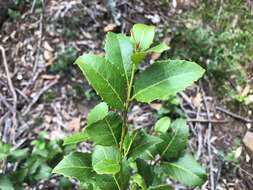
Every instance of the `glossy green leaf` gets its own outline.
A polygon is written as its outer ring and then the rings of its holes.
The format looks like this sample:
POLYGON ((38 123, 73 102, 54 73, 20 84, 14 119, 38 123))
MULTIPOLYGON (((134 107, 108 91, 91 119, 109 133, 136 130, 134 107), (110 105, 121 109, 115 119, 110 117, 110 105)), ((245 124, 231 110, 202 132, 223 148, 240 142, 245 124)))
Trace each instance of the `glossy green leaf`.
POLYGON ((78 65, 88 81, 95 90, 102 98, 109 105, 114 108, 123 108, 126 97, 126 85, 124 76, 121 75, 120 72, 117 72, 117 68, 111 63, 105 59, 105 58, 94 55, 87 54, 82 56, 81 56, 74 62, 78 65))
POLYGON ((80 181, 87 181, 92 178, 94 172, 93 172, 92 168, 91 159, 91 155, 87 153, 75 152, 74 152, 65 157, 64 158, 53 170, 53 173, 61 174, 65 176, 65 177, 69 177, 77 179, 80 181))
POLYGON ((161 118, 156 122, 155 127, 155 131, 158 133, 166 133, 170 126, 171 122, 170 118, 168 117, 163 117, 161 118))
POLYGON ((121 118, 118 114, 114 113, 109 113, 103 120, 99 121, 88 126, 85 131, 88 133, 89 139, 90 139, 99 145, 110 146, 118 146, 119 141, 120 141, 122 126, 122 122, 121 118))
POLYGON ((206 180, 207 178, 206 173, 204 168, 200 166, 198 162, 190 155, 186 153, 176 161, 174 162, 163 162, 161 165, 165 173, 170 177, 176 180, 185 185, 193 187, 202 185, 206 180))
POLYGON ((92 163, 93 167, 97 162, 104 160, 111 160, 117 162, 119 162, 120 158, 120 154, 118 148, 113 146, 106 146, 96 145, 94 149, 94 152, 92 154, 92 163))
POLYGON ((89 113, 87 117, 87 124, 90 125, 105 118, 108 113, 109 108, 108 107, 106 103, 104 102, 102 102, 100 103, 93 108, 89 113))
POLYGON ((173 122, 169 131, 165 135, 165 133, 160 136, 163 140, 163 142, 157 145, 157 147, 162 158, 168 160, 178 158, 180 155, 185 149, 187 144, 187 140, 189 135, 189 130, 185 119, 178 119, 173 122))
POLYGON ((156 27, 143 24, 135 24, 132 29, 131 32, 131 39, 135 44, 137 50, 142 51, 143 51, 149 48, 151 45, 153 41, 155 33, 155 28, 156 27))
POLYGON ((102 160, 96 163, 93 167, 93 169, 97 172, 95 173, 102 174, 111 174, 113 175, 119 172, 120 170, 120 164, 112 160, 108 160, 108 159, 106 160, 102 160))
POLYGON ((150 135, 143 133, 137 134, 133 141, 132 145, 129 151, 128 156, 133 158, 134 159, 141 156, 142 152, 143 153, 153 146, 157 144, 162 142, 162 140, 160 138, 150 135))
POLYGON ((169 46, 165 43, 163 42, 159 44, 158 45, 151 48, 146 51, 147 52, 161 53, 169 49, 169 46))
POLYGON ((142 177, 144 179, 145 183, 147 186, 147 187, 151 185, 153 182, 154 174, 151 167, 148 163, 141 159, 137 159, 136 162, 138 172, 142 177))
POLYGON ((65 138, 64 141, 63 145, 65 145, 76 144, 84 141, 88 139, 88 134, 85 132, 78 132, 80 133, 76 133, 70 136, 65 138))
POLYGON ((204 69, 195 63, 187 61, 181 60, 165 60, 156 62, 139 74, 134 86, 134 93, 133 98, 139 101, 144 102, 150 102, 157 99, 164 99, 170 95, 174 95, 178 92, 183 90, 187 87, 193 84, 193 82, 199 79, 204 73, 204 69))
POLYGON ((130 40, 126 35, 122 34, 117 34, 110 32, 106 35, 105 49, 106 55, 106 59, 107 59, 113 64, 117 67, 121 75, 124 76, 128 84, 129 84, 131 72, 133 67, 131 59, 133 52, 133 46, 130 40))

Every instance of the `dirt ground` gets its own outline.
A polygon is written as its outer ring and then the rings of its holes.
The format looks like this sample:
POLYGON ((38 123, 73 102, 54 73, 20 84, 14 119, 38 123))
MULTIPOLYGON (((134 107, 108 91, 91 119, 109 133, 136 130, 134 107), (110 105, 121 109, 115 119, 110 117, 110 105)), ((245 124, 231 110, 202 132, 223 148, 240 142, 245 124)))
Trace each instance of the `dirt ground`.
MULTIPOLYGON (((17 18, 11 17, 5 19, 0 29, 0 45, 2 53, 0 68, 0 124, 3 141, 12 143, 17 146, 22 146, 41 131, 48 131, 50 139, 62 138, 72 132, 79 131, 85 126, 85 119, 89 110, 96 104, 98 98, 87 84, 79 70, 72 63, 74 58, 81 54, 90 52, 103 54, 103 42, 106 32, 110 31, 127 33, 134 23, 146 23, 156 25, 158 33, 157 39, 170 43, 171 39, 167 31, 176 30, 173 17, 182 11, 196 7, 199 1, 192 1, 174 6, 170 3, 166 4, 161 1, 150 1, 146 0, 129 1, 97 0, 90 1, 86 0, 45 0, 42 4, 25 3, 22 7, 20 14, 17 18), (4 66, 5 58, 9 73, 4 66)), ((253 175, 252 162, 247 155, 241 141, 251 124, 234 117, 216 107, 226 107, 218 103, 216 98, 210 96, 210 88, 201 88, 209 80, 205 78, 203 84, 199 83, 183 93, 179 94, 181 109, 188 117, 191 134, 189 149, 207 168, 209 179, 200 189, 222 189, 253 190, 253 175), (239 164, 224 158, 224 154, 236 151, 239 160, 239 164)), ((161 102, 155 102, 150 105, 133 105, 130 117, 133 124, 143 127, 151 127, 155 120, 152 114, 165 104, 161 102)), ((188 189, 178 184, 175 184, 176 189, 188 189)), ((246 114, 237 109, 237 115, 246 114)), ((152 55, 151 60, 156 57, 161 55, 152 55)))

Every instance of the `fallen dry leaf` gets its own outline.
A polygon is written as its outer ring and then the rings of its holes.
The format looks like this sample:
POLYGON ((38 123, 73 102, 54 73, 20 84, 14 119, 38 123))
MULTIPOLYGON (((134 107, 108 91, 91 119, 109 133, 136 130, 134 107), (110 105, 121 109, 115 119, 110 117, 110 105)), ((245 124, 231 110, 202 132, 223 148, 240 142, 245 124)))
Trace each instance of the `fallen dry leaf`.
POLYGON ((151 108, 157 110, 155 111, 159 111, 161 109, 162 105, 163 104, 157 103, 151 103, 150 106, 151 108))
POLYGON ((47 61, 51 60, 52 58, 53 60, 53 52, 49 51, 46 49, 45 49, 43 53, 44 59, 47 61))
POLYGON ((82 118, 78 117, 73 118, 70 122, 69 122, 67 126, 68 126, 68 130, 74 132, 78 132, 80 129, 80 119, 82 118))
POLYGON ((197 95, 196 96, 192 98, 192 104, 196 107, 201 107, 202 97, 201 93, 197 93, 197 95))
POLYGON ((247 131, 243 139, 243 143, 245 146, 247 152, 251 158, 252 160, 253 156, 253 132, 249 131, 247 131))
POLYGON ((155 61, 156 60, 160 58, 161 54, 159 53, 152 53, 151 56, 151 60, 155 61))
POLYGON ((107 32, 115 30, 113 29, 118 25, 115 24, 108 24, 108 25, 104 27, 104 32, 107 32))

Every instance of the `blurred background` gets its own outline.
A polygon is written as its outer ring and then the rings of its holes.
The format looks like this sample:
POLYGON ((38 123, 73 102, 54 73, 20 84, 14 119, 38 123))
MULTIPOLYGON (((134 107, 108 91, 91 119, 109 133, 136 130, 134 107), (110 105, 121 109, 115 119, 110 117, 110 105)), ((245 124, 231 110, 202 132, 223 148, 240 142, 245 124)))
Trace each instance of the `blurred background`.
MULTIPOLYGON (((176 58, 194 61, 204 67, 207 71, 203 79, 182 93, 165 101, 154 102, 150 105, 136 104, 132 106, 129 122, 137 127, 146 128, 152 127, 155 121, 165 115, 173 119, 181 117, 187 118, 191 132, 190 143, 188 148, 207 169, 209 179, 202 187, 194 189, 220 189, 253 190, 253 171, 252 167, 253 145, 253 133, 251 128, 253 121, 252 111, 253 105, 253 4, 252 0, 96 0, 0 0, 0 7, 0 163, 0 190, 23 189, 81 189, 77 182, 51 174, 51 170, 61 159, 67 153, 77 148, 73 146, 62 146, 62 139, 74 132, 80 131, 85 127, 87 112, 98 103, 99 98, 84 78, 73 62, 80 54, 92 52, 98 54, 104 54, 103 41, 107 31, 128 33, 134 23, 142 23, 155 25, 157 29, 156 41, 164 41, 170 46, 169 50, 162 54, 153 54, 143 62, 142 66, 148 65, 158 59, 176 58)), ((91 145, 85 142, 78 146, 78 150, 89 151, 91 145)), ((175 189, 191 189, 173 182, 175 189)))

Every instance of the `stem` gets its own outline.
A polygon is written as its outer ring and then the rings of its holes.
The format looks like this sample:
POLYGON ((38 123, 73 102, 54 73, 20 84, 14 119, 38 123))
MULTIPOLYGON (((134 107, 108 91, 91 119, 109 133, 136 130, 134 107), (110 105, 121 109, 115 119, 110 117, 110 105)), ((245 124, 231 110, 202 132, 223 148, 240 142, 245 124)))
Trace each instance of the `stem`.
POLYGON ((123 146, 125 137, 127 133, 128 126, 127 125, 127 116, 129 107, 132 100, 131 95, 133 86, 133 82, 136 69, 135 65, 134 64, 132 69, 130 81, 128 88, 127 94, 127 98, 124 109, 122 113, 123 122, 122 126, 122 130, 120 144, 120 150, 121 158, 120 162, 121 168, 120 172, 121 184, 121 189, 123 189, 123 159, 125 155, 124 154, 123 146))
POLYGON ((113 177, 119 190, 122 190, 114 174, 113 177))

